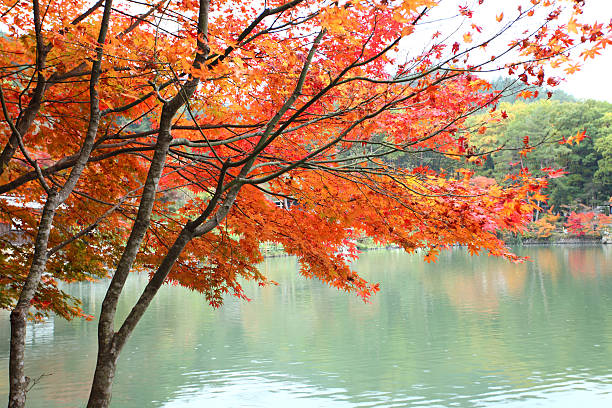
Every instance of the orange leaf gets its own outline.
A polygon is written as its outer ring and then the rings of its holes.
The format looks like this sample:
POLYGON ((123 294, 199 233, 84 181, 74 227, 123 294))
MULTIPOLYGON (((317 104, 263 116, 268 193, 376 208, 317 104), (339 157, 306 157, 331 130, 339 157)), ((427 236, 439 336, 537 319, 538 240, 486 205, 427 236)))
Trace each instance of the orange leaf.
POLYGON ((573 17, 569 20, 569 21, 567 25, 567 31, 573 33, 578 34, 578 30, 577 29, 579 25, 573 17))
POLYGON ((581 69, 581 65, 579 64, 570 64, 569 67, 565 68, 564 71, 568 74, 572 74, 580 70, 581 69))
POLYGON ((577 145, 578 144, 586 137, 586 130, 577 133, 575 137, 574 135, 574 139, 577 145))

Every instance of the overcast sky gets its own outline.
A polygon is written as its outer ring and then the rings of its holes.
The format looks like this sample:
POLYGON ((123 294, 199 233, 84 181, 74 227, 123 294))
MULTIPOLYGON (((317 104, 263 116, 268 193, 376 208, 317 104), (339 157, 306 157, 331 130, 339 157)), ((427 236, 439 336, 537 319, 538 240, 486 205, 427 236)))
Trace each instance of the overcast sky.
MULTIPOLYGON (((584 61, 577 53, 573 53, 573 61, 581 64, 581 70, 571 75, 567 75, 563 69, 554 70, 550 67, 545 68, 547 77, 552 76, 565 78, 558 87, 553 88, 562 90, 580 99, 593 99, 607 101, 612 103, 612 46, 608 46, 598 57, 584 61)), ((517 4, 522 4, 526 7, 532 6, 530 0, 485 0, 481 7, 474 7, 475 13, 472 21, 479 25, 486 27, 498 15, 503 12, 508 16, 516 14, 517 4)), ((607 25, 612 21, 612 0, 585 0, 584 14, 577 19, 585 23, 596 23, 607 25)), ((477 0, 439 0, 439 6, 432 9, 429 14, 431 20, 435 21, 449 15, 449 10, 456 11, 459 5, 474 5, 477 0)), ((423 37, 423 42, 428 43, 431 36, 439 27, 435 25, 423 24, 416 35, 423 37)), ((491 42, 486 52, 496 54, 497 47, 501 46, 500 50, 505 50, 508 41, 500 37, 495 42, 491 42)), ((519 22, 514 28, 508 31, 511 36, 518 35, 528 27, 519 22)), ((486 79, 490 81, 505 73, 505 69, 489 74, 480 74, 486 79)), ((461 37, 466 30, 464 25, 455 32, 455 39, 451 38, 449 43, 455 40, 462 42, 461 37)), ((409 43, 404 49, 409 57, 414 43, 409 43)), ((571 0, 565 0, 566 10, 571 13, 571 0)), ((560 19, 561 23, 569 19, 570 13, 560 19)), ((477 42, 477 34, 472 30, 477 42)), ((479 54, 473 54, 476 58, 479 54)))
MULTIPOLYGON (((566 81, 558 87, 580 99, 594 99, 612 102, 612 46, 608 46, 598 58, 584 61, 581 71, 567 77, 566 81)), ((585 17, 592 21, 596 20, 599 23, 609 23, 612 18, 612 0, 586 0, 585 17)))

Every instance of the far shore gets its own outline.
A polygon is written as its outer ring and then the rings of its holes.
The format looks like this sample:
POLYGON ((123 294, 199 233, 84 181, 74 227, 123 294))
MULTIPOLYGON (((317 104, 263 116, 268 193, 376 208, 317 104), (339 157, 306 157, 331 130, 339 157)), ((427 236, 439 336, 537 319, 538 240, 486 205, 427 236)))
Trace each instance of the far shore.
POLYGON ((524 245, 563 245, 567 244, 576 245, 587 245, 600 244, 604 245, 611 244, 612 246, 612 237, 605 238, 595 237, 571 237, 573 238, 551 239, 553 240, 539 239, 526 239, 519 244, 524 245))
MULTIPOLYGON (((612 236, 599 237, 595 236, 584 236, 582 237, 560 237, 538 238, 528 238, 518 239, 514 238, 506 241, 511 245, 526 246, 542 246, 549 245, 553 246, 560 245, 612 245, 612 236)), ((401 249, 399 245, 390 245, 384 246, 369 242, 364 245, 357 244, 357 249, 361 252, 366 252, 378 250, 401 249)), ((262 248, 262 253, 265 258, 271 258, 289 256, 282 247, 274 245, 267 248, 262 248)))

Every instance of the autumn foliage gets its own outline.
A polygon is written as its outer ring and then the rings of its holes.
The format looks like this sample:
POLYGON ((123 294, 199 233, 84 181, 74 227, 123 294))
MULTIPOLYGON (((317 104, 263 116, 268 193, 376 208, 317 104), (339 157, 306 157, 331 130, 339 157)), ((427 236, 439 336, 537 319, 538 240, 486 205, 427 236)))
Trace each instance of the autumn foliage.
POLYGON ((556 225, 560 218, 560 214, 554 214, 552 211, 550 211, 536 221, 534 223, 537 229, 537 236, 540 238, 549 238, 552 234, 557 229, 557 225, 556 225))
POLYGON ((569 215, 564 225, 570 233, 576 236, 595 235, 601 235, 602 231, 607 231, 607 229, 612 223, 612 216, 601 214, 597 214, 591 211, 577 213, 573 211, 569 215))
MULTIPOLYGON (((58 281, 79 281, 114 276, 101 317, 101 354, 119 350, 162 282, 173 282, 203 293, 210 305, 219 306, 227 293, 243 298, 242 280, 268 281, 256 266, 261 260, 260 243, 275 241, 300 260, 301 273, 367 299, 380 288, 358 276, 343 253, 355 254, 353 236, 365 234, 382 243, 394 243, 411 252, 422 249, 429 261, 440 251, 457 244, 466 245, 473 254, 482 251, 515 259, 498 237, 499 231, 521 231, 528 223, 548 180, 522 169, 501 184, 473 182, 471 170, 449 173, 436 168, 395 166, 389 158, 395 154, 438 154, 468 163, 480 162, 488 154, 472 146, 466 118, 485 109, 492 111, 503 92, 495 91, 478 74, 483 70, 505 72, 527 87, 520 95, 530 97, 529 86, 556 85, 559 79, 546 74, 546 63, 570 71, 578 69, 574 58, 590 58, 611 43, 609 25, 581 22, 582 1, 531 0, 488 20, 479 0, 472 9, 464 6, 444 10, 457 25, 437 28, 437 0, 380 1, 275 1, 260 2, 191 0, 150 2, 120 1, 0 1, 0 17, 6 32, 0 39, 2 120, 0 124, 0 221, 12 232, 2 236, 0 306, 21 312, 31 305, 38 317, 53 312, 69 317, 81 314, 78 302, 58 289, 58 281), (153 279, 119 332, 113 332, 114 308, 128 271, 149 270, 153 279), (291 199, 298 204, 289 210, 276 207, 274 199, 291 199), (534 29, 521 32, 513 28, 526 24, 534 29)), ((526 138, 521 148, 526 155, 534 148, 526 138)))

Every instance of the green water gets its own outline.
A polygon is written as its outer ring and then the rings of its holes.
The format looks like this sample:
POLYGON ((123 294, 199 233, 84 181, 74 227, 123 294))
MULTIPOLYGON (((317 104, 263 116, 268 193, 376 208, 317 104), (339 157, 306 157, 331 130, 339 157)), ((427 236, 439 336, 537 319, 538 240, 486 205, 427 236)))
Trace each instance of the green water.
MULTIPOLYGON (((548 247, 519 249, 520 254, 530 256, 534 261, 518 265, 487 257, 470 258, 461 248, 442 255, 437 264, 426 265, 418 255, 410 256, 398 251, 365 252, 354 267, 383 288, 370 304, 364 304, 357 298, 297 276, 294 258, 269 259, 261 267, 281 285, 267 288, 247 287, 251 302, 229 299, 220 310, 210 309, 199 295, 178 287, 163 287, 122 353, 114 388, 113 407, 426 407, 612 407, 612 247, 591 247, 548 247)), ((96 322, 52 320, 28 328, 27 372, 31 376, 50 373, 29 394, 29 407, 83 407, 94 364, 96 348, 96 322)), ((8 314, 3 311, 0 315, 0 404, 6 401, 9 327, 8 314)), ((96 313, 105 291, 105 283, 72 285, 71 290, 83 298, 86 311, 96 313)), ((128 283, 120 312, 124 317, 147 278, 135 275, 128 283)))

